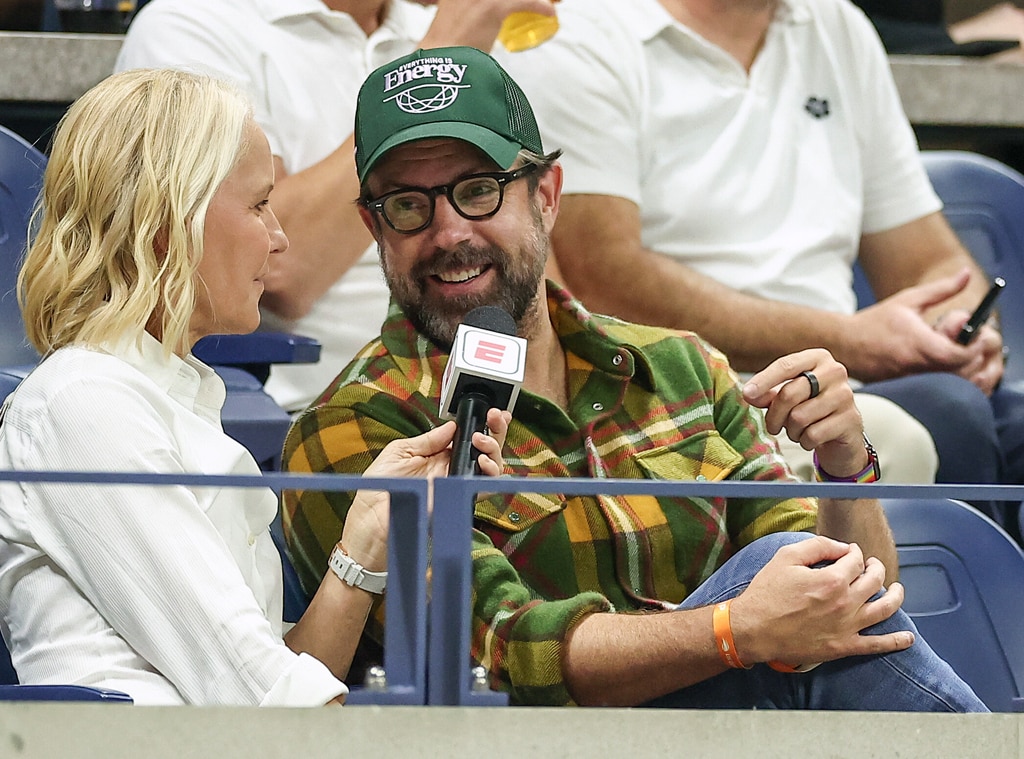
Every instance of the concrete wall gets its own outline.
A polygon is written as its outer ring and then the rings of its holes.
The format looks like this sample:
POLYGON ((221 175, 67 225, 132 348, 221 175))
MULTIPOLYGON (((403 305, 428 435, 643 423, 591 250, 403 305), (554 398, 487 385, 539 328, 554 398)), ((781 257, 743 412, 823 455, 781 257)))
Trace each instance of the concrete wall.
POLYGON ((492 709, 445 707, 352 707, 303 710, 291 709, 163 708, 89 704, 0 704, 0 757, 7 759, 187 759, 191 757, 230 759, 349 757, 357 758, 528 757, 673 757, 787 759, 799 757, 871 757, 989 759, 1024 756, 1021 731, 1023 717, 1016 715, 944 715, 867 713, 696 711, 599 709, 492 709))

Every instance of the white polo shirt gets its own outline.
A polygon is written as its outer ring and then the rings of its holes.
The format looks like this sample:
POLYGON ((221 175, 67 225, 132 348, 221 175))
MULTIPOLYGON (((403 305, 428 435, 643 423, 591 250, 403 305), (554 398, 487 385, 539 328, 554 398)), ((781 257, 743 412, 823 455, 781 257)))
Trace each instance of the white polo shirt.
MULTIPOLYGON (((322 161, 353 132, 356 94, 366 76, 382 64, 413 51, 428 29, 434 11, 404 0, 392 1, 384 24, 368 37, 349 14, 329 10, 321 0, 151 0, 134 19, 118 57, 116 69, 162 66, 209 71, 238 83, 254 100, 257 121, 266 133, 273 153, 281 158, 289 175, 322 161)), ((283 321, 264 311, 264 328, 288 331, 317 338, 324 346, 318 365, 274 366, 266 388, 278 403, 291 410, 301 409, 318 396, 364 344, 379 334, 390 296, 380 270, 375 246, 370 246, 356 264, 317 301, 308 315, 296 321, 283 321)), ((355 198, 337 198, 339 212, 355 198)))
MULTIPOLYGON (((168 486, 2 483, 0 490, 0 626, 22 683, 77 684, 126 691, 139 704, 320 706, 348 690, 318 659, 292 652, 282 640, 283 589, 281 560, 268 531, 278 500, 270 489, 168 486)), ((226 394, 222 380, 196 358, 166 357, 158 341, 145 334, 140 350, 130 341, 100 350, 64 347, 43 361, 11 396, 0 430, 0 470, 47 470, 256 475, 260 471, 246 449, 222 432, 219 413, 226 394)))
POLYGON ((495 53, 526 92, 538 117, 546 150, 563 149, 564 192, 621 196, 640 205, 643 246, 672 257, 742 292, 848 314, 855 309, 851 270, 861 234, 891 229, 941 208, 921 165, 914 136, 903 112, 883 48, 862 12, 844 0, 783 0, 749 75, 733 57, 673 19, 656 0, 565 0, 559 5, 560 31, 552 40, 525 54, 495 53))

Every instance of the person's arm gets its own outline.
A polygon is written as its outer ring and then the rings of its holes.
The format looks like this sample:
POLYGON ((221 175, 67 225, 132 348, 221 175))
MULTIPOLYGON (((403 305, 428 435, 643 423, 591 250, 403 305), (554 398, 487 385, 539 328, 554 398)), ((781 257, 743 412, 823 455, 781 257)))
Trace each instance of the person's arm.
MULTIPOLYGON (((906 334, 921 333, 920 341, 906 341, 903 345, 919 347, 920 353, 889 358, 901 366, 919 367, 921 371, 944 369, 955 372, 971 380, 987 393, 991 392, 1001 379, 1003 371, 1001 335, 987 324, 969 347, 963 348, 953 341, 971 312, 981 300, 990 285, 988 278, 961 243, 943 215, 937 212, 891 230, 862 236, 859 258, 861 266, 879 301, 877 305, 863 310, 857 317, 862 336, 895 331, 906 334)), ((885 359, 864 340, 861 350, 865 361, 885 359)))
MULTIPOLYGON (((765 424, 768 431, 777 435, 783 432, 805 449, 816 451, 820 469, 837 478, 853 477, 869 465, 861 417, 857 410, 845 367, 823 349, 809 349, 777 360, 751 378, 743 388, 744 395, 751 404, 766 409, 765 424), (802 376, 804 372, 811 372, 817 384, 817 393, 813 392, 809 378, 802 376)), ((892 584, 898 576, 898 561, 893 537, 880 504, 873 497, 854 500, 822 498, 819 503, 817 530, 820 535, 858 545, 865 556, 877 558, 884 566, 887 581, 892 584)))
MULTIPOLYGON (((327 571, 306 612, 284 638, 288 646, 297 653, 308 653, 327 665, 339 680, 346 677, 374 598, 371 592, 345 584, 331 571, 327 571)), ((394 440, 386 446, 363 474, 369 477, 404 477, 431 478, 448 475, 449 449, 456 429, 454 422, 448 422, 415 438, 394 440)), ((339 542, 350 556, 369 571, 379 572, 387 570, 387 541, 390 503, 388 493, 379 491, 358 491, 349 510, 339 542)), ((479 459, 482 475, 499 476, 503 468, 501 449, 511 414, 491 409, 487 417, 489 435, 474 432, 473 445, 482 452, 479 459)))
POLYGON ((495 43, 500 28, 506 17, 514 12, 528 12, 553 15, 557 12, 553 4, 556 0, 438 0, 436 18, 419 46, 425 49, 458 45, 469 46, 490 52, 495 43))
POLYGON ((554 234, 554 249, 567 286, 594 311, 608 313, 633 321, 696 331, 730 356, 730 363, 739 371, 755 371, 782 356, 813 346, 827 347, 857 380, 874 381, 925 371, 953 371, 973 379, 989 392, 1001 374, 1001 341, 990 327, 973 345, 963 348, 952 340, 987 288, 987 282, 939 213, 930 215, 893 230, 863 237, 861 263, 882 300, 849 316, 743 294, 641 244, 639 208, 627 199, 603 195, 563 195, 554 234), (932 327, 939 314, 946 315, 940 332, 932 327), (628 289, 618 285, 623 281, 632 282, 628 289))
MULTIPOLYGON (((897 583, 875 602, 868 599, 882 588, 883 567, 877 559, 864 560, 857 547, 818 537, 781 548, 732 604, 731 619, 736 652, 746 666, 768 661, 795 662, 827 661, 854 655, 885 653, 904 649, 913 644, 914 636, 909 630, 880 636, 859 634, 863 629, 891 616, 903 602, 903 589, 897 583), (834 561, 829 567, 813 568, 820 561, 834 561)), ((568 687, 579 704, 634 706, 701 681, 726 670, 715 645, 711 607, 650 614, 590 614, 574 627, 567 639, 564 672, 568 687)))
POLYGON ((629 321, 695 331, 729 356, 731 366, 740 371, 755 371, 780 356, 814 345, 835 344, 849 327, 850 317, 743 294, 641 244, 640 208, 628 199, 607 195, 562 195, 558 220, 553 231, 554 252, 568 288, 593 311, 614 315, 629 321))

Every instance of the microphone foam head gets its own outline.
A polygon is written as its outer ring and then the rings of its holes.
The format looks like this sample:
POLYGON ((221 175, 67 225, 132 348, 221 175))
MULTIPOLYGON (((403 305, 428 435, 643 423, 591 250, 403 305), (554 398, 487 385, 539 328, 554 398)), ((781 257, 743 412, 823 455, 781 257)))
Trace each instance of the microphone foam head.
POLYGON ((462 323, 466 325, 498 333, 516 336, 516 325, 510 314, 500 306, 486 305, 475 308, 465 316, 462 323))

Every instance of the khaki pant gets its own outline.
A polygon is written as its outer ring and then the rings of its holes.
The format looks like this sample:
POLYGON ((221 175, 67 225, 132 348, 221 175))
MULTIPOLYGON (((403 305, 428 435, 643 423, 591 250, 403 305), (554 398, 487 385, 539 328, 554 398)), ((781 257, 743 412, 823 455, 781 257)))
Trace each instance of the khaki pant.
MULTIPOLYGON (((882 481, 893 484, 933 484, 938 466, 938 456, 932 439, 926 428, 902 408, 888 399, 866 393, 855 393, 855 401, 864 421, 864 430, 878 453, 882 481)), ((805 481, 814 482, 812 454, 790 440, 783 431, 777 438, 784 457, 796 476, 805 481)))

